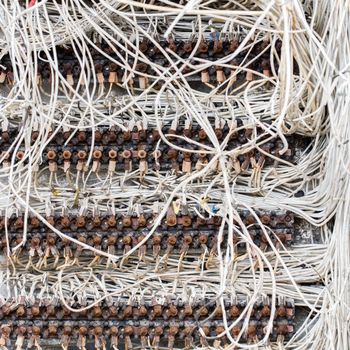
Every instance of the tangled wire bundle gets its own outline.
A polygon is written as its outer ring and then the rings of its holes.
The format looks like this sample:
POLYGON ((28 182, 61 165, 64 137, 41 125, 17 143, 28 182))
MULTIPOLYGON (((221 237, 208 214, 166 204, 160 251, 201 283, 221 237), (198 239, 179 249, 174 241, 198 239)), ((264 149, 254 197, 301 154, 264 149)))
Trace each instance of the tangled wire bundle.
POLYGON ((76 346, 82 350, 91 345, 96 349, 168 348, 257 349, 349 349, 350 265, 350 206, 348 113, 350 36, 349 1, 181 0, 91 0, 0 0, 0 246, 3 256, 0 272, 0 349, 41 348, 56 341, 64 350, 76 346))

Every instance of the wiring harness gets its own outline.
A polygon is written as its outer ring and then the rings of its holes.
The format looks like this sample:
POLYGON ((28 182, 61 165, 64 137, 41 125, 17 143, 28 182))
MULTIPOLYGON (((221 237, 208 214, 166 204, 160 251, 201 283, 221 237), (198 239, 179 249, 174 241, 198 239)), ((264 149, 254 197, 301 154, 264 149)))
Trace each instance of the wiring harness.
POLYGON ((349 266, 349 112, 349 5, 348 1, 182 0, 51 0, 1 1, 0 6, 0 201, 0 350, 48 347, 110 349, 209 349, 294 350, 349 349, 349 266))

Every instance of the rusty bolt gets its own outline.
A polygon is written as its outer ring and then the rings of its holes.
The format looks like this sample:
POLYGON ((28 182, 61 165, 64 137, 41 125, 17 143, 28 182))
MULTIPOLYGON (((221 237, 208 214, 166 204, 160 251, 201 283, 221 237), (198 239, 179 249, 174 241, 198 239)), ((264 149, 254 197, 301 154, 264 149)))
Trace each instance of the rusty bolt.
POLYGON ((232 333, 234 336, 238 336, 241 330, 240 326, 239 325, 235 325, 232 329, 232 333))
POLYGON ((49 152, 48 150, 47 157, 49 160, 54 160, 56 157, 56 152, 52 150, 50 150, 49 152))
POLYGON ((208 315, 209 311, 207 308, 208 307, 201 307, 199 311, 200 311, 200 316, 203 317, 208 315))
POLYGON ((88 330, 85 326, 81 326, 79 329, 79 334, 80 334, 84 336, 87 334, 88 330))
POLYGON ((220 325, 216 327, 216 331, 215 329, 217 335, 218 335, 224 332, 225 330, 226 329, 222 326, 220 325))
POLYGON ((287 214, 287 215, 284 216, 284 221, 287 223, 291 222, 293 218, 292 217, 292 216, 287 214))
POLYGON ((102 241, 102 237, 96 234, 93 236, 93 244, 96 245, 100 245, 102 241))
POLYGON ((49 316, 51 316, 55 315, 56 311, 54 306, 53 305, 49 305, 48 307, 47 305, 46 311, 49 316))
POLYGON ((17 308, 16 312, 16 316, 18 317, 22 317, 24 316, 26 312, 24 307, 21 305, 17 308))
POLYGON ((37 131, 33 131, 31 135, 31 139, 33 142, 36 141, 39 135, 39 132, 37 131))
POLYGON ((137 153, 138 157, 141 159, 145 159, 147 156, 147 152, 144 150, 139 150, 137 153))
POLYGON ((84 131, 79 131, 77 135, 77 138, 79 142, 85 142, 87 138, 86 136, 86 132, 84 131))
POLYGON ((114 227, 116 224, 117 223, 116 220, 115 216, 111 215, 110 215, 107 220, 108 226, 110 227, 114 227))
POLYGON ((255 223, 255 219, 253 215, 248 215, 245 220, 245 222, 247 225, 251 225, 255 223))
POLYGON ((132 316, 133 312, 132 306, 128 305, 128 307, 127 305, 123 311, 123 314, 124 318, 127 318, 132 316))
POLYGON ((185 159, 189 160, 191 157, 191 153, 189 152, 183 152, 184 159, 185 159))
POLYGON ((199 46, 198 49, 199 52, 202 53, 206 53, 208 51, 209 47, 207 43, 208 42, 202 41, 199 46))
POLYGON ((173 246, 176 244, 177 240, 176 236, 172 235, 171 234, 168 238, 168 244, 172 245, 173 246))
POLYGON ((47 239, 47 240, 48 245, 52 245, 51 246, 55 245, 56 241, 55 237, 50 235, 47 239))
POLYGON ((277 327, 277 334, 284 335, 288 334, 288 325, 286 324, 279 324, 277 327))
POLYGON ((78 216, 76 220, 76 224, 78 228, 80 228, 84 227, 86 222, 85 221, 85 217, 83 216, 78 216))
POLYGON ((202 329, 204 334, 207 336, 210 334, 210 328, 207 326, 203 326, 202 329))
POLYGON ((207 138, 207 134, 206 134, 205 130, 201 129, 198 134, 199 139, 202 140, 206 139, 207 138))
POLYGON ((185 316, 191 316, 193 312, 193 310, 191 306, 191 305, 188 304, 184 306, 184 312, 185 316))
POLYGON ((139 313, 140 317, 145 317, 148 313, 148 311, 146 307, 142 305, 141 305, 139 309, 139 313))
POLYGON ((110 329, 110 331, 111 335, 115 335, 114 336, 118 334, 119 330, 118 331, 118 327, 114 326, 113 325, 110 329))
POLYGON ((102 157, 102 151, 97 149, 95 150, 94 150, 93 154, 93 158, 96 159, 101 159, 102 157))
POLYGON ((178 332, 179 331, 179 327, 173 325, 171 326, 170 326, 169 330, 169 334, 175 336, 178 332))
POLYGON ((190 335, 192 333, 193 329, 193 327, 191 326, 186 326, 184 330, 184 332, 186 335, 190 335))
POLYGON ((191 226, 192 222, 192 220, 190 216, 183 216, 182 218, 182 222, 183 226, 187 227, 191 226))
POLYGON ((94 332, 95 336, 101 336, 103 332, 103 328, 99 326, 98 326, 94 328, 94 332))
POLYGON ((146 336, 148 333, 148 328, 144 326, 141 326, 139 332, 140 336, 146 336))
POLYGON ((33 246, 37 246, 39 245, 41 241, 39 237, 37 236, 36 236, 31 239, 31 243, 33 246))
POLYGON ((112 305, 109 309, 110 315, 113 316, 117 316, 118 312, 118 308, 114 305, 112 305))
POLYGON ((169 159, 174 159, 176 158, 178 153, 177 152, 175 149, 170 149, 167 153, 169 159))
POLYGON ((131 245, 132 241, 132 238, 129 236, 124 236, 122 240, 124 245, 131 245))
POLYGON ((201 244, 206 244, 208 240, 208 235, 202 234, 199 236, 199 240, 201 244))
POLYGON ((100 306, 97 305, 93 307, 92 313, 93 317, 94 317, 98 318, 102 316, 102 310, 100 306))
POLYGON ((139 225, 142 227, 146 226, 147 222, 147 221, 144 215, 142 213, 138 219, 139 221, 139 225))
POLYGON ((133 327, 128 325, 128 327, 127 325, 124 329, 124 334, 128 336, 131 336, 133 333, 133 327))
POLYGON ((123 226, 126 227, 130 227, 131 225, 131 218, 128 216, 124 216, 122 220, 123 226))
POLYGON ((282 243, 286 241, 287 239, 287 235, 284 233, 281 233, 277 234, 277 236, 282 243))
POLYGON ((266 215, 262 215, 261 219, 260 217, 261 222, 265 225, 268 225, 269 224, 271 220, 270 216, 265 214, 266 215))
POLYGON ((78 241, 82 243, 86 243, 87 241, 86 237, 82 235, 79 235, 78 240, 78 241))
POLYGON ((37 326, 33 326, 32 331, 33 334, 37 336, 39 336, 41 333, 41 328, 37 326))
POLYGON ((206 152, 205 151, 201 151, 198 153, 198 157, 203 160, 204 159, 206 158, 206 152))
POLYGON ((108 236, 107 240, 107 244, 110 246, 115 245, 117 241, 117 237, 113 236, 108 236))
POLYGON ((46 219, 48 223, 49 224, 53 226, 55 225, 55 220, 53 216, 48 216, 46 219))
POLYGON ((256 326, 252 324, 251 323, 248 327, 247 332, 248 337, 254 337, 256 334, 256 326))
POLYGON ((70 218, 69 220, 68 216, 65 216, 61 218, 61 224, 64 228, 68 228, 70 225, 70 218))
POLYGON ((16 157, 18 160, 22 160, 24 156, 24 152, 23 151, 19 151, 16 153, 16 157))
POLYGON ((139 243, 146 237, 144 235, 140 235, 137 240, 138 244, 139 243))
POLYGON ((124 141, 127 141, 131 139, 131 133, 128 129, 128 131, 123 132, 123 135, 124 141))
POLYGON ((192 236, 188 235, 185 235, 184 238, 184 242, 187 244, 191 244, 193 240, 192 236))
POLYGON ((287 313, 286 310, 286 308, 285 307, 281 305, 281 307, 280 305, 277 309, 277 315, 280 317, 285 317, 287 313))
POLYGON ((187 53, 191 52, 193 48, 192 44, 193 43, 189 41, 185 43, 183 47, 183 50, 187 53))
POLYGON ((178 311, 176 306, 172 304, 171 304, 168 309, 169 315, 169 316, 174 317, 178 314, 178 311))
POLYGON ((36 305, 33 305, 31 308, 31 312, 33 316, 39 316, 40 314, 40 307, 36 305))
POLYGON ((221 317, 223 313, 222 308, 221 306, 217 306, 215 310, 215 314, 217 317, 221 317))
POLYGON ((99 227, 101 224, 101 220, 99 216, 94 216, 92 220, 94 227, 99 227))
POLYGON ((22 326, 18 326, 16 330, 18 334, 23 335, 26 333, 26 327, 22 326))
POLYGON ((261 311, 261 316, 264 317, 268 317, 270 314, 270 310, 269 306, 265 305, 264 305, 261 311))
POLYGON ((15 225, 16 229, 20 229, 23 228, 24 222, 22 217, 18 217, 15 222, 15 225))
POLYGON ((85 160, 87 155, 87 153, 85 151, 81 150, 79 150, 77 155, 80 161, 81 160, 85 160))
POLYGON ((117 151, 112 149, 113 150, 110 150, 108 154, 110 159, 115 159, 117 156, 117 151))
POLYGON ((40 220, 38 218, 34 217, 30 219, 30 224, 34 227, 36 228, 40 226, 40 220))
POLYGON ((237 317, 239 316, 241 312, 239 308, 235 305, 233 305, 230 310, 230 313, 231 317, 237 317))
POLYGON ((102 133, 98 130, 96 130, 95 133, 95 140, 96 142, 100 142, 102 139, 102 133))
POLYGON ((143 53, 147 51, 148 49, 148 44, 146 39, 144 39, 140 42, 139 46, 139 50, 143 53))
POLYGON ((122 157, 125 159, 127 159, 131 158, 132 154, 130 150, 124 150, 122 153, 122 157))
POLYGON ((50 336, 53 336, 57 334, 57 327, 54 325, 49 325, 48 328, 48 332, 50 336))
POLYGON ((157 235, 153 237, 153 244, 155 245, 159 245, 161 244, 161 240, 162 240, 160 235, 157 235))
POLYGON ((138 63, 135 68, 136 68, 136 71, 143 73, 145 73, 146 72, 148 67, 146 63, 138 63))
POLYGON ((72 154, 71 153, 69 150, 67 150, 63 151, 63 155, 62 153, 64 159, 66 160, 70 159, 72 154))
POLYGON ((157 326, 155 329, 155 335, 159 336, 163 334, 163 328, 161 326, 157 326))
POLYGON ((160 305, 154 305, 153 308, 154 316, 156 317, 160 317, 162 314, 162 306, 160 305))
POLYGON ((177 222, 176 217, 175 215, 169 215, 166 220, 168 226, 175 226, 177 222))

